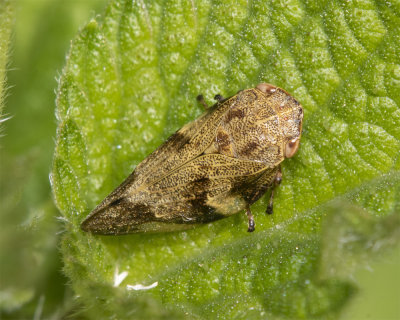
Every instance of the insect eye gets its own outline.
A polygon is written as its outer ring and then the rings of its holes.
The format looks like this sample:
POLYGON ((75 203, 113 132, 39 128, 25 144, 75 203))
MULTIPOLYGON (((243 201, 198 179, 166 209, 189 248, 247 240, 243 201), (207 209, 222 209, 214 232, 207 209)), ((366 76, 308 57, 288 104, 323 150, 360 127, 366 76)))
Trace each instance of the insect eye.
POLYGON ((300 141, 298 138, 296 138, 291 140, 286 143, 285 150, 284 154, 285 158, 289 158, 293 157, 296 153, 298 149, 300 141))
POLYGON ((262 83, 258 85, 257 84, 256 88, 264 93, 269 94, 270 94, 274 93, 277 89, 277 87, 273 85, 266 83, 262 83))

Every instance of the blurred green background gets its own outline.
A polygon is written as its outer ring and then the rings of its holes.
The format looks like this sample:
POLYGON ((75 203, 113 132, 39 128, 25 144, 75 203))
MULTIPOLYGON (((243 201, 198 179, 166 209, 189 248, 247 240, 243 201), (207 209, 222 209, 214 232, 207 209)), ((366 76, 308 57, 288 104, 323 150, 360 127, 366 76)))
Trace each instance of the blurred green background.
MULTIPOLYGON (((56 126, 54 113, 56 80, 61 72, 70 41, 82 26, 92 17, 102 13, 106 0, 23 0, 12 3, 13 9, 12 35, 10 45, 10 57, 7 67, 7 92, 3 117, 12 117, 2 125, 0 143, 1 158, 0 177, 1 184, 0 193, 0 227, 0 319, 58 319, 68 316, 74 319, 74 313, 81 307, 74 303, 74 297, 68 286, 68 280, 63 276, 61 258, 58 251, 58 242, 62 226, 57 219, 58 213, 53 203, 48 176, 51 166, 56 126)), ((358 295, 343 315, 344 319, 400 319, 400 255, 398 250, 371 265, 371 271, 361 270, 354 276, 360 287, 358 295)))
POLYGON ((59 319, 74 309, 72 293, 68 290, 67 281, 61 271, 62 265, 58 250, 58 243, 61 226, 57 219, 58 214, 53 202, 48 176, 51 168, 56 127, 55 112, 55 90, 71 40, 82 25, 97 14, 101 13, 106 4, 105 0, 24 0, 11 3, 13 12, 12 32, 7 77, 4 117, 11 118, 2 124, 0 177, 1 181, 0 196, 1 209, 0 258, 1 264, 0 319, 59 319))

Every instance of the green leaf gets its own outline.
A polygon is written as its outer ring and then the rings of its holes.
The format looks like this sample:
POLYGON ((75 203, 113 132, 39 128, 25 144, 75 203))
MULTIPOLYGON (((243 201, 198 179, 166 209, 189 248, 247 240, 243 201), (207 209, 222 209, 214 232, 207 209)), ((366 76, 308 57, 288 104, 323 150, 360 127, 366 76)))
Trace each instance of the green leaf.
POLYGON ((52 175, 52 184, 56 202, 66 222, 62 248, 66 272, 92 319, 104 314, 117 318, 152 318, 173 317, 233 319, 336 318, 356 291, 354 283, 349 280, 353 270, 366 265, 362 253, 368 249, 372 256, 377 255, 369 245, 380 242, 382 250, 398 244, 400 201, 400 90, 400 6, 394 1, 388 5, 370 1, 251 1, 181 1, 150 1, 138 2, 113 0, 102 18, 88 23, 73 41, 59 85, 57 103, 58 132, 52 175), (305 108, 304 132, 299 154, 283 164, 284 180, 276 192, 274 216, 265 216, 266 198, 252 206, 257 224, 256 233, 246 233, 246 218, 241 214, 188 231, 158 234, 139 234, 120 237, 93 236, 82 232, 78 227, 89 212, 133 170, 135 166, 177 129, 202 113, 194 98, 201 92, 210 103, 214 94, 231 95, 241 89, 254 86, 261 82, 274 83, 290 92, 305 108), (147 290, 127 291, 127 285, 140 285, 153 287, 147 290), (127 271, 127 278, 119 285, 116 275, 127 271), (349 246, 340 246, 350 238, 349 246))

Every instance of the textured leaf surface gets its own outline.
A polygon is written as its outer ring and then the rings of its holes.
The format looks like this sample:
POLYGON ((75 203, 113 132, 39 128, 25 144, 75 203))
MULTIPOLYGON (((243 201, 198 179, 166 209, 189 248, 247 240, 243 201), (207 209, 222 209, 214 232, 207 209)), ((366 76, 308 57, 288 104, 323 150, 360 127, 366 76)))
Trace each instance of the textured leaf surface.
POLYGON ((400 109, 400 7, 397 2, 347 1, 309 1, 217 1, 158 1, 152 2, 112 1, 101 19, 91 21, 74 40, 60 81, 57 104, 58 131, 52 176, 53 189, 57 204, 65 219, 67 229, 62 246, 66 271, 77 293, 86 303, 90 315, 94 306, 118 318, 166 317, 213 318, 335 318, 356 289, 346 278, 352 270, 366 262, 361 253, 379 242, 384 249, 398 242, 400 202, 400 109), (305 109, 304 131, 300 153, 283 164, 284 181, 277 191, 273 216, 265 216, 266 198, 253 205, 257 226, 256 233, 247 234, 245 217, 241 214, 185 232, 117 237, 95 237, 80 231, 79 224, 90 211, 132 171, 139 162, 177 129, 202 113, 194 98, 202 92, 210 103, 215 94, 230 95, 261 82, 273 83, 287 90, 302 103, 305 109), (127 292, 126 285, 149 285, 156 282, 157 287, 147 290, 127 292), (115 289, 117 273, 127 271, 126 279, 115 289), (102 295, 93 293, 97 287, 102 288, 102 295))

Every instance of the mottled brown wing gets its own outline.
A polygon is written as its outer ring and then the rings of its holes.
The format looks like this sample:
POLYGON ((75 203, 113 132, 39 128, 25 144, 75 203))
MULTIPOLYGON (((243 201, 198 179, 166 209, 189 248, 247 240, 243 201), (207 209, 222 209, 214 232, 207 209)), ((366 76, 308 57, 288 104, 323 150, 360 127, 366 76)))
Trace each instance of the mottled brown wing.
POLYGON ((133 203, 143 203, 151 207, 152 214, 155 220, 176 222, 197 223, 216 220, 224 216, 233 214, 245 207, 246 201, 240 196, 239 191, 243 189, 243 185, 257 179, 267 169, 263 163, 246 160, 241 160, 218 154, 206 154, 198 157, 150 184, 130 191, 134 194, 128 192, 125 196, 131 199, 133 203))
POLYGON ((132 178, 134 188, 144 184, 147 185, 167 174, 176 168, 193 159, 204 152, 204 151, 211 143, 215 136, 216 129, 220 122, 222 117, 231 106, 236 103, 236 99, 228 99, 221 104, 217 104, 208 110, 200 117, 194 121, 187 124, 174 134, 164 143, 138 165, 132 178))
POLYGON ((256 183, 259 178, 273 168, 266 168, 263 163, 247 160, 240 160, 217 154, 206 154, 198 157, 150 184, 133 189, 129 187, 121 193, 111 193, 86 219, 81 226, 85 230, 89 230, 94 233, 105 234, 119 234, 139 232, 151 232, 183 229, 185 225, 202 223, 217 220, 237 212, 245 208, 247 203, 246 196, 242 194, 246 187, 256 183))

